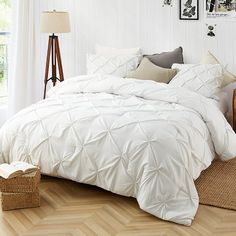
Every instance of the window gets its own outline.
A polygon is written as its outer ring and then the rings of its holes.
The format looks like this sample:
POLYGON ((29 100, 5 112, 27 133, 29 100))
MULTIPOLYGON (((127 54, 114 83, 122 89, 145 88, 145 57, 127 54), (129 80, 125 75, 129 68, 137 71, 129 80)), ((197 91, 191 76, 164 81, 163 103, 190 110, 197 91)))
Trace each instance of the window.
POLYGON ((10 31, 11 8, 10 0, 0 0, 0 106, 6 104, 7 102, 7 89, 8 69, 8 50, 10 31))

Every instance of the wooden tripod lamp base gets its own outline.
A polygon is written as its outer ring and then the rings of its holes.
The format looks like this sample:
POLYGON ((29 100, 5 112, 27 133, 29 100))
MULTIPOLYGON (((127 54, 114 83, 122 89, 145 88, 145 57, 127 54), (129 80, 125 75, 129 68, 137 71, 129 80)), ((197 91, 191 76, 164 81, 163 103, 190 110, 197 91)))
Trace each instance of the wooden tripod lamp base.
POLYGON ((66 33, 70 32, 70 25, 69 16, 68 12, 61 12, 57 11, 53 10, 55 11, 46 11, 42 12, 41 17, 41 32, 46 33, 51 33, 53 34, 49 37, 46 64, 44 83, 44 93, 43 98, 46 99, 47 83, 51 80, 53 84, 53 86, 55 86, 57 81, 61 81, 60 82, 64 81, 64 77, 61 58, 58 36, 54 35, 54 33, 66 33), (50 58, 51 60, 51 67, 52 73, 50 78, 49 76, 50 58), (57 65, 58 67, 59 73, 59 77, 57 77, 57 65))
POLYGON ((51 80, 53 84, 53 86, 55 86, 57 81, 61 81, 60 82, 64 81, 64 77, 62 65, 61 56, 60 52, 58 36, 55 36, 54 34, 51 36, 49 36, 48 46, 46 64, 45 74, 44 83, 44 100, 46 97, 47 83, 51 80), (52 76, 49 78, 48 78, 50 62, 50 58, 51 58, 51 62, 52 76), (59 75, 59 79, 57 76, 57 63, 58 65, 59 75))

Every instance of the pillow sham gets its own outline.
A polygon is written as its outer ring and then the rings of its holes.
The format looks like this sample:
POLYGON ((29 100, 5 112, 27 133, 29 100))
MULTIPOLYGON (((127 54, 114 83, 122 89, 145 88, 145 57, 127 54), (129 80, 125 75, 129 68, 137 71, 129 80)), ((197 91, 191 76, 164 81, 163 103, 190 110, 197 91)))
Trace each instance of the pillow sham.
POLYGON ((150 61, 156 65, 164 68, 168 68, 170 69, 174 63, 182 64, 184 63, 183 56, 183 51, 182 47, 180 47, 170 52, 164 52, 159 54, 149 55, 144 55, 144 57, 147 57, 150 61))
POLYGON ((236 88, 236 82, 232 82, 234 83, 231 83, 226 86, 219 91, 221 92, 215 95, 220 99, 222 99, 222 98, 221 94, 223 93, 227 94, 226 99, 227 97, 226 104, 227 104, 227 108, 226 117, 229 123, 233 126, 233 105, 232 103, 233 99, 233 95, 234 91, 236 88))
POLYGON ((151 62, 148 58, 143 58, 138 68, 134 71, 129 72, 127 77, 130 78, 134 78, 144 80, 153 80, 157 82, 164 83, 169 83, 172 78, 177 74, 177 71, 172 69, 160 68, 162 67, 157 66, 151 62))
MULTIPOLYGON (((233 82, 236 82, 236 76, 231 73, 225 69, 223 69, 223 78, 224 76, 222 84, 221 88, 222 87, 224 87, 233 82)), ((215 56, 209 51, 208 51, 206 55, 202 58, 201 63, 202 64, 221 64, 215 56)))
POLYGON ((128 73, 129 72, 137 68, 138 65, 140 61, 140 56, 136 55, 129 55, 105 56, 92 54, 87 56, 87 74, 94 74, 111 75, 123 77, 126 77, 128 73))
POLYGON ((219 89, 221 86, 223 78, 223 71, 221 65, 218 64, 214 65, 208 64, 204 65, 194 64, 183 64, 185 65, 178 64, 174 64, 171 69, 175 69, 179 71, 175 77, 171 80, 170 85, 174 87, 184 87, 188 89, 196 92, 206 97, 213 97, 215 93, 216 93, 220 90, 219 89))
MULTIPOLYGON (((219 92, 215 94, 214 93, 214 97, 213 101, 217 104, 216 105, 224 115, 225 116, 227 115, 228 111, 228 97, 229 97, 226 92, 225 92, 221 90, 219 90, 219 92)), ((231 100, 231 104, 232 106, 232 102, 231 100)))
POLYGON ((109 47, 105 46, 97 45, 96 46, 95 50, 96 54, 101 55, 141 55, 141 49, 139 48, 128 48, 122 49, 109 47))

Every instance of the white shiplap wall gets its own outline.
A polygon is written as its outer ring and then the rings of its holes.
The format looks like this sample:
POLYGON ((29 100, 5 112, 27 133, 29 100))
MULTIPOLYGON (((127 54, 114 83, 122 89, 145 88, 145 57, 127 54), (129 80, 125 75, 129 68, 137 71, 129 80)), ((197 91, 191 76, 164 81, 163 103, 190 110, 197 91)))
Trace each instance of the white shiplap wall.
MULTIPOLYGON (((200 21, 179 21, 179 0, 173 0, 173 7, 162 7, 162 0, 41 0, 41 10, 51 10, 53 9, 69 11, 71 15, 72 27, 72 33, 60 36, 64 68, 66 77, 86 73, 86 53, 93 52, 95 44, 107 45, 115 47, 134 47, 138 46, 142 47, 144 53, 154 53, 173 49, 181 45, 184 49, 185 62, 190 63, 194 63, 198 62, 206 50, 211 50, 232 72, 236 72, 236 48, 235 44, 236 40, 236 22, 213 21, 207 22, 204 16, 204 1, 200 0, 200 21), (206 23, 217 24, 215 32, 217 37, 211 38, 207 36, 207 28, 206 23)), ((42 53, 46 52, 46 36, 42 36, 42 53)))

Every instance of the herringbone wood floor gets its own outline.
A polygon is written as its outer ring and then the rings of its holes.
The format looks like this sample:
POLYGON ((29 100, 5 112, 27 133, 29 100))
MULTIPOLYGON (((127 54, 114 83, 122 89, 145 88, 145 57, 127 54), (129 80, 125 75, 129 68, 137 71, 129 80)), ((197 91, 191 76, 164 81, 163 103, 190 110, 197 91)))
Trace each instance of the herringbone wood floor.
POLYGON ((44 178, 40 186, 41 200, 41 208, 28 209, 6 212, 0 212, 0 236, 27 235, 33 235, 40 236, 44 235, 51 236, 73 236, 98 235, 105 236, 110 235, 123 236, 138 235, 145 236, 152 235, 165 236, 188 236, 186 235, 195 236, 236 236, 236 211, 231 211, 205 206, 200 206, 196 219, 191 227, 180 226, 176 224, 165 222, 140 210, 135 199, 123 197, 110 193, 95 187, 79 184, 69 181, 51 178, 44 178))

